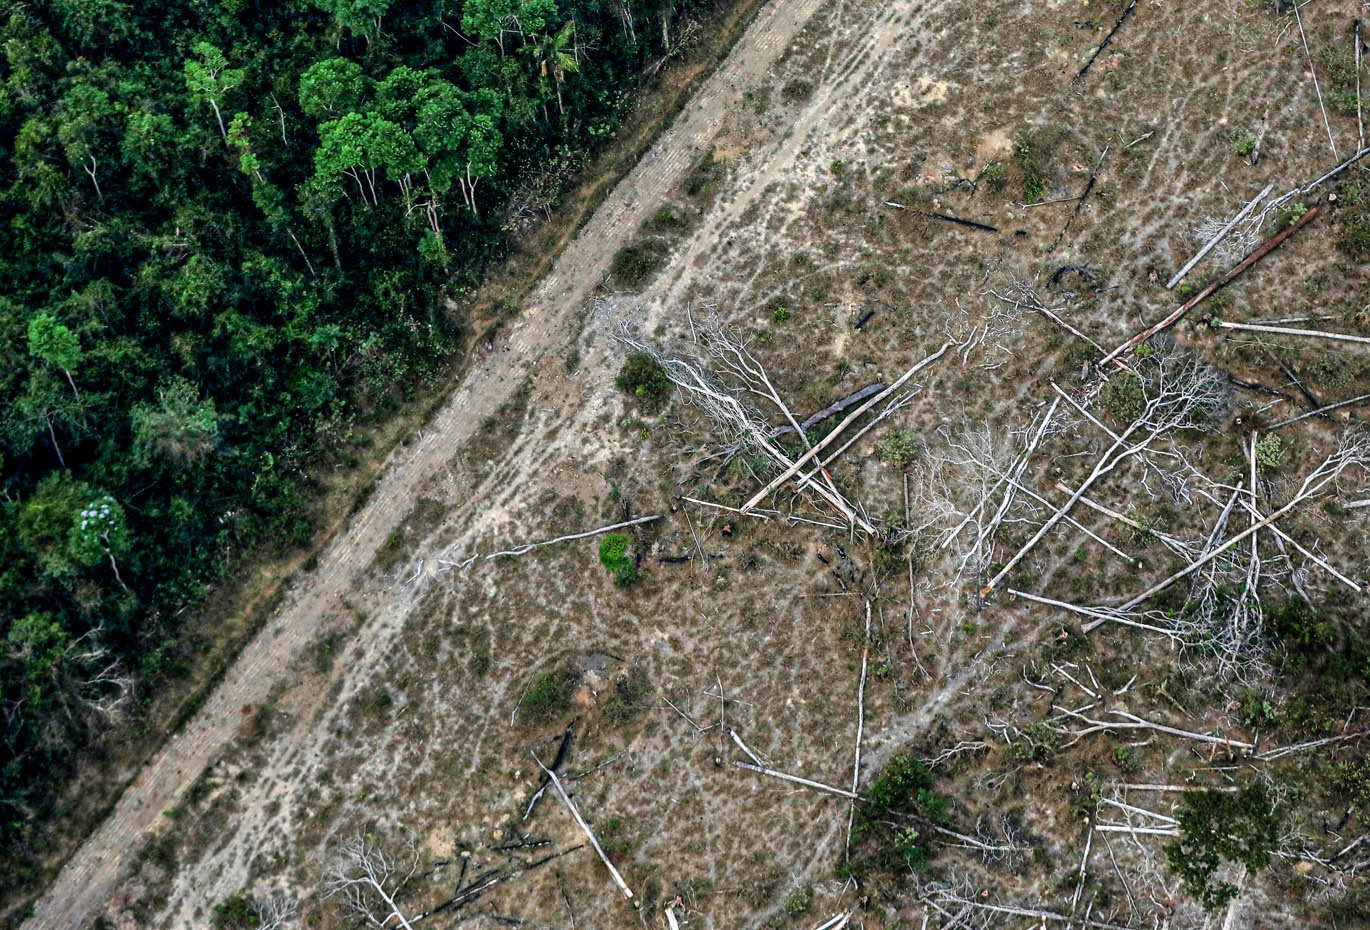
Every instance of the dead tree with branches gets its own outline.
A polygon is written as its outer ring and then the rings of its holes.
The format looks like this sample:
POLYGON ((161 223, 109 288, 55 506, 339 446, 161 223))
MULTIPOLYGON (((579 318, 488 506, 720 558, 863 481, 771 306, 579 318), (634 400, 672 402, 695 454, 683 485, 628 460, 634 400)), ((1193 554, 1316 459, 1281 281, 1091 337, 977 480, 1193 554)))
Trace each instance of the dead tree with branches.
POLYGON ((326 868, 324 883, 324 898, 338 898, 344 909, 380 930, 398 926, 408 930, 413 930, 411 919, 397 901, 418 870, 420 856, 412 841, 407 841, 402 856, 392 855, 371 838, 356 833, 339 844, 326 868))

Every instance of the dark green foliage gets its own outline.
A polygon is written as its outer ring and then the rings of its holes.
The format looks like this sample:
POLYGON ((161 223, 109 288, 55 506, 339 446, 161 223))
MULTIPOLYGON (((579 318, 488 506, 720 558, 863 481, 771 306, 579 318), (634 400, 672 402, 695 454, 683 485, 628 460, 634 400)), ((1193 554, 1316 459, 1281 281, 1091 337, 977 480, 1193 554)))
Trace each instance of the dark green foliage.
POLYGON ((610 533, 601 540, 599 551, 600 562, 613 578, 617 585, 625 587, 633 583, 637 576, 636 563, 628 553, 632 538, 624 534, 610 533))
POLYGON ((635 352, 627 356, 615 381, 618 388, 636 398, 644 412, 652 413, 661 410, 670 398, 672 386, 665 370, 655 357, 646 352, 635 352))
POLYGON ((51 788, 100 727, 96 705, 114 695, 96 674, 115 658, 145 686, 185 665, 180 624, 237 556, 310 538, 307 505, 321 449, 348 460, 354 424, 394 408, 462 344, 461 322, 448 307, 505 248, 505 204, 538 166, 583 164, 585 152, 614 135, 644 65, 659 58, 673 18, 699 13, 704 0, 651 0, 627 10, 585 0, 471 0, 456 6, 369 0, 293 0, 265 4, 58 0, 6 6, 0 24, 0 574, 0 710, 7 727, 0 753, 0 890, 27 874, 39 824, 52 821, 51 788))
POLYGON ((1048 175, 1051 171, 1051 161, 1062 135, 1059 130, 1027 129, 1019 133, 1014 142, 1014 160, 1022 175, 1024 198, 1027 203, 1034 203, 1042 199, 1047 191, 1048 175))
POLYGON ((1101 391, 1100 398, 1105 408, 1121 423, 1130 423, 1144 412, 1146 402, 1144 388, 1141 378, 1131 371, 1122 370, 1112 374, 1101 391))
POLYGON ((1170 866, 1184 881, 1189 892, 1199 899, 1207 911, 1225 906, 1238 891, 1231 883, 1214 881, 1214 874, 1224 861, 1239 863, 1254 872, 1265 866, 1277 845, 1279 820, 1264 784, 1254 784, 1234 794, 1215 791, 1190 792, 1185 794, 1178 818, 1182 838, 1165 847, 1170 866))
POLYGON ((668 246, 662 239, 648 238, 631 244, 620 249, 613 258, 610 269, 615 283, 628 289, 636 289, 646 284, 651 279, 664 263, 668 253, 668 246))
POLYGON ((853 833, 852 874, 858 875, 873 871, 897 874, 909 871, 924 871, 935 852, 925 839, 930 833, 929 825, 939 823, 946 817, 947 801, 933 792, 933 775, 922 762, 903 756, 894 758, 864 792, 865 803, 857 804, 853 833))
POLYGON ((519 706, 519 717, 526 722, 543 723, 558 719, 567 713, 579 679, 578 675, 570 669, 560 668, 541 672, 521 699, 519 706))
POLYGON ((213 930, 256 930, 260 923, 253 898, 247 891, 238 891, 214 905, 210 922, 213 930))

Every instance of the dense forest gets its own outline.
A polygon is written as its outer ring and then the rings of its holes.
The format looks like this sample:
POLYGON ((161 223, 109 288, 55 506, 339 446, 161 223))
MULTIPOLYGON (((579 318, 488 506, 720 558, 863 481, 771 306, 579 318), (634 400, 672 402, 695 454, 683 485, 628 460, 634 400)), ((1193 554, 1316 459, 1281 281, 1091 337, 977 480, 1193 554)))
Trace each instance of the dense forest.
POLYGON ((55 0, 6 6, 0 69, 0 491, 0 706, 4 733, 0 783, 0 886, 32 875, 36 825, 52 813, 53 790, 80 751, 183 664, 178 626, 235 559, 262 546, 303 542, 310 457, 354 443, 358 412, 393 404, 397 385, 420 383, 461 343, 460 301, 524 215, 551 208, 559 189, 596 143, 612 138, 643 70, 667 52, 691 0, 166 0, 55 0))

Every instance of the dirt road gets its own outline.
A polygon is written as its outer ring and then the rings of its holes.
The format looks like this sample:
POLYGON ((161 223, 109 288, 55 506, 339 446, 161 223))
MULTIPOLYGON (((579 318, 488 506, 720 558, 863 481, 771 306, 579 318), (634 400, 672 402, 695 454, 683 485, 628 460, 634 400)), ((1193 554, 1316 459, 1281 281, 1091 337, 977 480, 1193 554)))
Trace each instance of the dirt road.
POLYGON ((317 570, 293 590, 282 607, 244 651, 199 713, 158 753, 126 791, 109 817, 72 857, 24 926, 33 930, 75 930, 86 927, 116 888, 122 869, 137 852, 144 837, 233 738, 242 723, 242 707, 264 703, 289 674, 293 662, 317 636, 329 611, 357 582, 411 504, 416 491, 545 358, 559 365, 582 304, 602 279, 616 250, 627 241, 660 200, 677 185, 716 133, 722 114, 735 105, 744 82, 769 70, 820 5, 818 0, 772 0, 644 160, 623 180, 567 248, 525 308, 499 364, 473 369, 424 430, 422 440, 394 452, 367 506, 322 552, 317 570))

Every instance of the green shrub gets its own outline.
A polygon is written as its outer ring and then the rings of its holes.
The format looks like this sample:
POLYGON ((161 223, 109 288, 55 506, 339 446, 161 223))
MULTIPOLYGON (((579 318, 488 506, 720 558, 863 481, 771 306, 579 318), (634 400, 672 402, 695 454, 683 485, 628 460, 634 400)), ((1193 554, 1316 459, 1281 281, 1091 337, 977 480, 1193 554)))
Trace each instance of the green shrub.
POLYGON ((924 447, 923 437, 914 430, 899 430, 888 435, 881 440, 878 447, 880 456, 886 463, 906 469, 913 465, 922 454, 924 447))
POLYGON ((1258 469, 1263 473, 1273 472, 1278 470, 1285 462, 1286 447, 1281 436, 1272 432, 1259 438, 1255 444, 1254 456, 1258 469))
POLYGON ((1255 138, 1243 129, 1236 129, 1233 133, 1232 138, 1233 148, 1236 154, 1241 157, 1248 157, 1254 152, 1256 144, 1255 138))
POLYGON ((525 722, 538 723, 547 722, 564 716, 568 709, 580 678, 572 669, 560 668, 542 671, 520 700, 519 715, 525 722))
POLYGON ((1110 376, 1100 394, 1101 403, 1120 423, 1131 423, 1145 411, 1146 401, 1143 382, 1137 374, 1125 370, 1117 372, 1110 376))
POLYGON ((624 247, 617 252, 612 261, 610 271, 615 283, 630 289, 636 289, 646 284, 664 264, 668 251, 666 243, 657 239, 644 239, 624 247))
POLYGON ((1001 162, 992 162, 985 167, 981 174, 981 178, 993 192, 1002 192, 1007 184, 1007 166, 1001 162))
POLYGON ((1235 794, 1211 791, 1185 793, 1178 818, 1181 835, 1180 840, 1164 847, 1171 867, 1183 880, 1188 890, 1210 911, 1226 906, 1238 892, 1229 882, 1213 882, 1213 876, 1224 860, 1238 862, 1253 872, 1265 867, 1278 844, 1279 819, 1274 809, 1274 803, 1264 784, 1256 783, 1235 794))
POLYGON ((781 93, 783 100, 789 103, 797 103, 808 99, 813 94, 815 87, 811 81, 800 77, 790 81, 783 86, 781 93))
POLYGON ((850 871, 854 876, 870 870, 894 873, 925 870, 934 853, 914 824, 896 822, 895 817, 911 817, 936 824, 946 817, 947 801, 933 792, 933 776, 922 762, 902 756, 893 759, 865 792, 865 802, 857 806, 853 832, 853 843, 857 844, 850 871))
POLYGON ((245 891, 238 891, 214 905, 211 918, 211 927, 215 930, 256 930, 260 923, 253 898, 245 891))
POLYGON ((797 917, 807 912, 813 904, 813 888, 806 884, 792 888, 782 901, 782 907, 787 914, 793 917, 797 917))
POLYGON ((616 387, 637 399, 644 412, 653 413, 662 409, 671 396, 672 385, 664 368, 653 355, 645 352, 635 352, 627 356, 615 380, 616 387))
POLYGON ((1014 160, 1023 176, 1023 199, 1034 205, 1047 194, 1047 173, 1051 158, 1060 140, 1060 130, 1024 129, 1014 141, 1014 160))
POLYGON ((628 552, 632 539, 624 534, 613 533, 605 536, 600 542, 599 555, 601 563, 613 578, 616 584, 622 587, 630 585, 637 577, 636 564, 628 552))
POLYGON ((613 722, 621 725, 632 721, 647 707, 646 698, 650 696, 654 688, 646 673, 641 668, 633 667, 616 681, 604 708, 606 716, 613 722))

